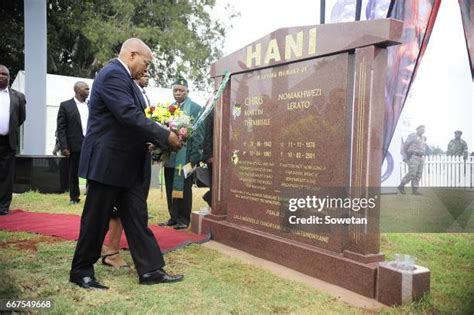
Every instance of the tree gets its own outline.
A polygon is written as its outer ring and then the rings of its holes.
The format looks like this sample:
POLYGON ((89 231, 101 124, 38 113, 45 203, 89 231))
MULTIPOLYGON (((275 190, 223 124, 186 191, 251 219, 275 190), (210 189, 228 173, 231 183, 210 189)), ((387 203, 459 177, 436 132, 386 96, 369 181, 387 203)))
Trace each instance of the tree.
POLYGON ((3 36, 0 36, 0 63, 8 67, 9 69, 12 81, 17 72, 24 68, 24 22, 23 1, 1 1, 0 4, 0 24, 0 32, 3 36))
MULTIPOLYGON (((82 0, 47 0, 48 34, 48 73, 94 78, 96 72, 111 59, 117 56, 121 43, 129 37, 140 37, 154 50, 157 58, 150 70, 151 77, 159 84, 167 86, 179 74, 186 76, 194 81, 198 88, 204 88, 208 82, 208 72, 211 63, 221 57, 221 51, 226 29, 230 26, 210 15, 216 0, 82 0)), ((2 1, 0 15, 6 23, 1 27, 4 34, 10 34, 0 39, 1 54, 8 57, 4 59, 13 73, 23 68, 23 1, 2 1)), ((226 21, 237 15, 228 7, 226 21)))
POLYGON ((443 155, 447 153, 443 150, 443 149, 438 146, 432 145, 427 145, 427 155, 443 155))

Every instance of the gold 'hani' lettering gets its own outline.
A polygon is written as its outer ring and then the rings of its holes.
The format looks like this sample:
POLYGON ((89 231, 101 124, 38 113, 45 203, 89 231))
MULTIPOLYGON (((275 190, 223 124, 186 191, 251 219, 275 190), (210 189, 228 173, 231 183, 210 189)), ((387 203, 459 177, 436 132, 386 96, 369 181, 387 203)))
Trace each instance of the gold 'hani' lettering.
MULTIPOLYGON (((308 30, 307 38, 305 38, 303 31, 298 32, 295 34, 289 34, 285 36, 284 53, 284 59, 288 60, 292 58, 299 58, 303 56, 303 48, 306 39, 307 43, 307 54, 311 55, 316 53, 316 48, 317 28, 312 28, 308 30)), ((281 55, 282 56, 277 39, 273 39, 268 42, 263 60, 263 65, 267 65, 271 62, 278 62, 282 60, 281 55)), ((254 45, 247 46, 246 67, 258 66, 262 65, 262 43, 257 43, 254 45)))
POLYGON ((269 43, 265 57, 264 64, 268 64, 272 59, 276 62, 280 61, 281 59, 280 52, 279 54, 278 44, 276 39, 272 39, 269 43))
POLYGON ((285 50, 285 59, 290 59, 291 57, 292 52, 294 53, 295 57, 301 57, 303 53, 303 32, 301 31, 296 34, 296 42, 291 34, 286 35, 285 50))
POLYGON ((308 50, 308 54, 310 55, 316 53, 316 38, 317 34, 316 32, 316 28, 313 28, 309 30, 309 35, 308 50))
POLYGON ((258 42, 255 46, 255 51, 253 51, 253 47, 252 46, 248 46, 247 49, 247 66, 250 67, 254 58, 255 62, 255 66, 259 66, 261 63, 261 44, 259 43, 258 42))

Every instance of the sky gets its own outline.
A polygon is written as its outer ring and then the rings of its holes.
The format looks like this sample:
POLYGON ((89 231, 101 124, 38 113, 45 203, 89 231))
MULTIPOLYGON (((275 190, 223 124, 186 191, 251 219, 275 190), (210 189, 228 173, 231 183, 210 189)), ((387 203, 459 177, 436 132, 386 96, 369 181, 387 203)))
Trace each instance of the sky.
MULTIPOLYGON (((463 137, 468 143, 470 151, 474 151, 474 132, 472 124, 474 120, 473 101, 474 88, 469 68, 469 64, 460 17, 458 1, 442 1, 437 21, 424 57, 419 67, 417 77, 413 85, 398 127, 397 134, 404 137, 420 124, 426 124, 426 134, 429 144, 446 149, 447 144, 453 137, 454 130, 459 129, 464 131, 463 137)), ((228 31, 224 44, 224 55, 229 54, 279 28, 285 27, 307 25, 314 25, 319 23, 319 0, 309 0, 274 1, 266 0, 217 0, 216 14, 223 17, 223 7, 227 4, 232 5, 236 11, 240 12, 240 16, 231 20, 233 28, 228 31)))
MULTIPOLYGON (((474 119, 472 92, 473 86, 465 40, 462 27, 459 7, 456 1, 442 1, 434 29, 414 82, 401 119, 402 123, 407 119, 411 120, 411 130, 404 130, 405 134, 413 130, 418 124, 425 124, 428 143, 437 145, 446 150, 448 142, 454 137, 454 131, 458 129, 463 130, 463 137, 468 143, 470 151, 474 151, 473 123, 474 119)), ((405 126, 401 126, 402 131, 405 126)))
POLYGON ((239 11, 241 16, 231 20, 233 27, 226 35, 224 50, 224 55, 229 54, 279 28, 292 26, 313 25, 319 23, 319 1, 311 0, 274 1, 268 0, 217 0, 216 9, 218 14, 222 14, 222 8, 227 4, 232 5, 238 13, 239 11))

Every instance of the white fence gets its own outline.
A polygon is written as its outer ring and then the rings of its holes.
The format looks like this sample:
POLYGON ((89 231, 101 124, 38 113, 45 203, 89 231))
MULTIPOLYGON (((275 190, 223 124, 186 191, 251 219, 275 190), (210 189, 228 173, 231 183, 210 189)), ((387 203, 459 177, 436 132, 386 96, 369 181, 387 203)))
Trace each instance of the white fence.
MULTIPOLYGON (((474 156, 468 156, 466 160, 461 156, 431 155, 424 157, 424 167, 422 176, 419 185, 422 187, 463 187, 474 188, 474 156)), ((408 171, 408 165, 402 161, 400 171, 401 179, 408 171)))

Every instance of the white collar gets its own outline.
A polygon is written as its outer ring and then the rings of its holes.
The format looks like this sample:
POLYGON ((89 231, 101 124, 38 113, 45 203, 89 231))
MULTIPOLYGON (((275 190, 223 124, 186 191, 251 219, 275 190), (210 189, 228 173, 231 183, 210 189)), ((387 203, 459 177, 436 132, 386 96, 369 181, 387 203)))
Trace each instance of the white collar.
POLYGON ((119 58, 116 59, 123 65, 123 66, 127 71, 131 78, 131 73, 127 65, 119 58))
POLYGON ((5 89, 1 90, 0 91, 2 93, 9 93, 9 90, 8 85, 5 89))
POLYGON ((84 102, 79 101, 74 95, 74 100, 76 103, 77 104, 86 104, 85 100, 84 102))

